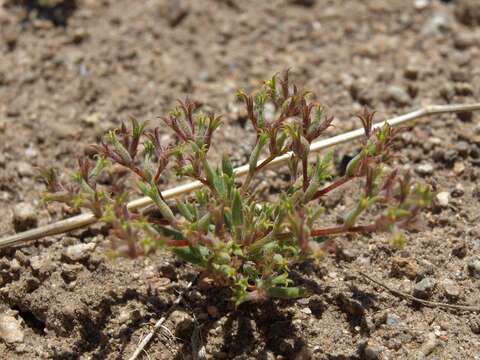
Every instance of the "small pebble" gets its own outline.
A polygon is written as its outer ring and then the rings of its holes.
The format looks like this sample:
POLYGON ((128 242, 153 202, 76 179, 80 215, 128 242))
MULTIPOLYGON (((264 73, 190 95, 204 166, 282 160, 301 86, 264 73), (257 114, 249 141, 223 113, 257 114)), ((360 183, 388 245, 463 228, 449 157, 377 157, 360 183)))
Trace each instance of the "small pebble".
POLYGON ((417 263, 413 259, 397 256, 391 259, 391 265, 390 276, 400 278, 405 276, 412 280, 417 277, 419 271, 417 263))
POLYGON ((455 256, 461 259, 465 257, 467 254, 468 250, 467 246, 465 242, 461 242, 460 244, 455 246, 452 250, 451 252, 453 256, 455 256))
POLYGON ((365 347, 363 351, 364 358, 367 360, 378 360, 382 359, 382 354, 385 350, 386 349, 382 346, 370 340, 369 340, 365 347))
POLYGON ((451 193, 452 197, 458 198, 463 196, 465 192, 463 185, 461 183, 457 183, 455 187, 452 191, 451 193))
POLYGON ((435 268, 433 264, 427 260, 421 258, 418 262, 420 266, 420 269, 417 275, 417 279, 420 280, 426 277, 434 275, 435 272, 435 268))
POLYGON ((416 9, 420 10, 424 9, 429 6, 430 0, 415 0, 414 5, 416 9))
POLYGON ((435 198, 437 202, 440 207, 446 207, 449 205, 450 195, 448 192, 441 192, 437 194, 435 198))
POLYGON ((446 30, 451 27, 451 22, 450 17, 442 13, 435 13, 429 17, 428 21, 426 21, 421 31, 425 35, 433 35, 439 33, 444 30, 446 30))
POLYGON ((169 320, 173 325, 172 328, 176 336, 181 337, 186 336, 193 327, 194 323, 192 316, 186 312, 181 310, 176 310, 171 313, 169 320))
POLYGON ((79 261, 87 259, 90 255, 91 251, 92 252, 96 245, 94 243, 90 243, 86 244, 82 243, 80 244, 72 245, 67 247, 64 252, 64 256, 68 259, 72 261, 79 261))
POLYGON ((401 319, 396 314, 388 312, 385 316, 385 324, 389 326, 396 326, 400 324, 401 323, 401 319))
POLYGON ((89 115, 82 119, 83 123, 88 126, 92 126, 92 127, 96 125, 101 121, 103 117, 102 114, 98 113, 93 113, 89 115))
POLYGON ((423 177, 432 175, 434 171, 434 167, 433 165, 429 163, 425 163, 425 164, 416 165, 415 170, 420 176, 424 176, 423 177))
POLYGON ((33 168, 29 163, 21 161, 22 162, 18 162, 16 166, 18 174, 22 177, 32 177, 36 174, 35 173, 33 168))
POLYGON ((309 315, 312 314, 312 310, 310 308, 306 307, 304 308, 302 308, 301 311, 305 314, 309 315))
POLYGON ((30 158, 34 158, 38 156, 38 150, 31 144, 30 143, 28 147, 25 151, 25 155, 30 158))
POLYGON ((24 341, 24 331, 20 320, 17 320, 17 318, 7 313, 2 313, 4 314, 0 314, 0 338, 7 343, 20 343, 24 341))
POLYGON ((410 96, 406 90, 402 87, 393 85, 387 89, 387 95, 389 100, 393 100, 397 105, 402 106, 403 106, 411 104, 412 100, 410 96))
POLYGON ((443 155, 443 160, 447 165, 452 164, 453 164, 458 157, 458 154, 456 150, 451 149, 446 151, 445 151, 443 155))
POLYGON ((454 86, 454 90, 456 95, 461 96, 469 96, 474 94, 474 90, 472 86, 468 83, 462 82, 460 83, 456 83, 454 86))
POLYGON ((476 278, 480 278, 480 259, 476 258, 474 258, 468 262, 467 267, 470 274, 472 276, 476 278))
POLYGON ((478 316, 473 317, 473 316, 469 319, 470 327, 471 329, 474 334, 480 334, 480 317, 478 316))
POLYGON ((62 277, 67 283, 72 282, 76 280, 78 275, 84 268, 81 264, 62 264, 61 271, 61 275, 62 277))
POLYGON ((411 80, 417 80, 419 72, 418 68, 417 68, 413 66, 409 66, 405 69, 404 74, 405 78, 411 80))
POLYGON ((457 162, 455 162, 453 169, 454 173, 457 175, 458 175, 462 174, 465 170, 465 164, 463 162, 459 161, 457 162))
POLYGON ((38 222, 36 209, 29 203, 23 202, 17 204, 14 208, 13 215, 13 224, 15 231, 19 232, 20 231, 24 231, 36 227, 38 222))
POLYGON ((477 37, 475 34, 471 33, 462 32, 458 32, 455 36, 454 41, 454 45, 457 49, 462 50, 469 48, 473 46, 477 43, 477 37))
POLYGON ((423 344, 421 347, 421 351, 424 355, 428 355, 433 352, 433 351, 438 345, 439 344, 435 334, 433 333, 429 333, 427 339, 423 344))
POLYGON ((413 290, 413 296, 417 297, 421 299, 428 299, 432 294, 435 287, 436 283, 435 279, 427 277, 422 280, 421 281, 416 283, 413 290))
POLYGON ((342 292, 337 296, 337 300, 341 309, 347 313, 353 316, 361 316, 365 313, 365 309, 361 302, 347 295, 343 292, 342 292))
POLYGON ((454 145, 454 149, 458 152, 459 155, 464 157, 468 155, 470 147, 470 145, 465 141, 459 141, 454 145))
POLYGON ((451 300, 454 301, 458 299, 460 295, 460 287, 453 280, 449 279, 445 279, 442 283, 442 285, 446 297, 451 300))

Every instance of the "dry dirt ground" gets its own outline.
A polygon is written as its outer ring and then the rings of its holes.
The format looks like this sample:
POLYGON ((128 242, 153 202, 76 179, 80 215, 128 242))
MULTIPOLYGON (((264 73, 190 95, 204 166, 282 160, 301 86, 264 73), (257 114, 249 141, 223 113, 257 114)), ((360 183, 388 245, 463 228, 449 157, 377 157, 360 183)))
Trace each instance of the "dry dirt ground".
MULTIPOLYGON (((369 0, 295 0, 255 1, 209 0, 0 0, 0 234, 14 233, 12 215, 15 205, 22 202, 34 207, 33 213, 16 227, 48 223, 63 216, 42 206, 37 199, 45 187, 35 178, 36 168, 53 164, 65 171, 74 169, 78 157, 107 130, 132 116, 153 120, 173 105, 176 98, 188 95, 225 114, 225 122, 218 137, 218 148, 235 154, 239 164, 245 162, 252 137, 233 94, 237 88, 250 89, 274 73, 291 67, 297 81, 314 91, 338 120, 330 135, 359 126, 352 116, 365 105, 377 110, 379 120, 429 104, 472 103, 480 96, 480 2, 476 0, 369 0)), ((444 195, 443 205, 437 204, 425 216, 425 230, 408 235, 408 246, 402 251, 392 249, 386 236, 338 238, 337 251, 320 264, 303 264, 294 270, 300 282, 314 293, 301 301, 282 301, 243 305, 235 311, 230 304, 228 292, 222 289, 201 289, 195 286, 165 324, 175 337, 158 334, 143 355, 143 359, 197 359, 200 346, 211 359, 480 359, 480 314, 425 307, 397 298, 358 275, 360 270, 405 293, 416 292, 429 300, 453 304, 480 304, 480 273, 480 114, 435 116, 419 122, 402 135, 399 162, 444 195)), ((104 248, 105 231, 97 225, 65 236, 50 237, 27 245, 0 251, 0 359, 124 359, 131 355, 139 340, 167 310, 177 295, 194 275, 194 270, 165 253, 137 260, 106 258, 104 248)), ((334 220, 351 202, 349 190, 335 194, 328 204, 328 218, 334 220)), ((266 177, 257 185, 275 193, 279 181, 266 177)), ((354 144, 336 150, 337 160, 356 148, 354 144)))

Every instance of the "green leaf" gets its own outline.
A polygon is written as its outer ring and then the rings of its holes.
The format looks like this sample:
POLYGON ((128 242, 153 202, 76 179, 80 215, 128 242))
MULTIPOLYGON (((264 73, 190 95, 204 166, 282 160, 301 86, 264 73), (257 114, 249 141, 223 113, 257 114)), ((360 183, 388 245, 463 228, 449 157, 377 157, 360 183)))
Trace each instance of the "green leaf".
POLYGON ((244 218, 243 213, 243 209, 242 200, 239 191, 235 190, 233 199, 232 204, 232 222, 234 226, 239 226, 243 225, 244 218))
POLYGON ((146 127, 148 123, 147 121, 140 123, 134 118, 132 118, 132 124, 133 136, 138 138, 143 134, 146 127))
POLYGON ((201 230, 207 232, 211 221, 211 214, 209 213, 207 213, 198 220, 197 225, 198 230, 201 230))
POLYGON ((102 156, 98 156, 96 162, 95 166, 89 176, 89 180, 94 181, 95 181, 105 168, 110 165, 110 162, 102 156))
POLYGON ((165 219, 171 222, 175 221, 175 216, 170 208, 163 200, 157 187, 154 183, 148 184, 143 182, 139 182, 138 187, 142 193, 146 196, 150 197, 157 206, 160 212, 165 219))
POLYGON ((193 222, 194 220, 194 216, 187 205, 184 203, 180 201, 177 203, 177 207, 179 211, 188 221, 193 222))
MULTIPOLYGON (((291 281, 288 277, 288 273, 284 273, 272 279, 271 283, 274 285, 287 285, 292 282, 291 281)), ((278 255, 280 254, 275 254, 275 256, 278 255)))
POLYGON ((229 254, 227 252, 223 251, 222 251, 214 258, 214 262, 221 265, 230 264, 231 260, 231 258, 229 254))
POLYGON ((236 273, 236 271, 234 268, 230 266, 225 264, 219 265, 214 264, 215 269, 223 275, 224 277, 229 278, 234 278, 236 273))
POLYGON ((303 297, 309 293, 305 289, 296 287, 272 287, 267 289, 266 288, 267 295, 272 298, 289 299, 293 299, 303 297))
POLYGON ((195 265, 205 267, 208 263, 208 258, 209 250, 204 247, 200 247, 186 246, 184 247, 177 247, 173 249, 174 253, 180 258, 185 261, 195 265))
POLYGON ((273 259, 274 263, 278 265, 282 266, 286 265, 286 261, 283 257, 282 255, 278 254, 274 254, 273 259))
POLYGON ((268 89, 268 93, 272 100, 275 102, 277 101, 278 94, 277 93, 277 78, 278 74, 274 74, 271 79, 266 81, 265 84, 266 85, 268 89))
POLYGON ((227 209, 224 209, 224 218, 226 227, 230 230, 232 230, 233 226, 232 217, 231 211, 227 209))
POLYGON ((252 176, 254 172, 255 172, 259 158, 260 155, 262 150, 267 143, 268 141, 268 134, 264 133, 262 133, 259 138, 255 147, 250 157, 249 162, 249 172, 252 176))
POLYGON ((369 204, 372 199, 367 198, 365 197, 361 197, 357 206, 347 213, 347 214, 344 219, 344 226, 347 228, 353 227, 357 219, 361 214, 369 205, 369 204))
POLYGON ((206 158, 205 156, 202 156, 202 162, 203 168, 206 178, 208 182, 211 186, 215 186, 215 175, 216 175, 207 159, 206 158))
POLYGON ((222 158, 222 169, 223 173, 224 173, 230 177, 233 177, 234 173, 234 170, 232 164, 228 155, 224 154, 222 158))
POLYGON ((281 152, 285 143, 288 138, 288 136, 285 132, 281 132, 279 136, 278 135, 276 139, 276 143, 275 145, 278 152, 281 152))
POLYGON ((214 187, 217 192, 222 198, 226 199, 227 195, 226 185, 223 177, 219 170, 217 169, 218 170, 214 172, 213 183, 214 187))
POLYGON ((346 174, 347 177, 351 177, 355 176, 359 165, 360 165, 360 161, 364 158, 364 156, 363 152, 358 153, 353 159, 351 159, 347 165, 345 174, 346 174))
POLYGON ((89 194, 93 195, 95 194, 95 190, 89 185, 81 175, 79 172, 77 172, 72 175, 73 182, 74 181, 80 186, 81 190, 89 194))
POLYGON ((107 135, 108 142, 113 145, 114 148, 117 153, 126 164, 130 164, 133 160, 130 154, 126 148, 119 141, 115 130, 111 130, 107 135))
POLYGON ((313 174, 311 180, 310 178, 310 183, 305 192, 304 197, 304 201, 307 202, 311 200, 318 189, 320 185, 321 177, 320 179, 321 173, 321 165, 322 165, 320 160, 318 156, 317 159, 316 167, 313 174))
POLYGON ((153 227, 157 232, 171 239, 176 240, 183 240, 186 238, 185 237, 182 232, 179 231, 174 229, 159 225, 155 224, 154 223, 153 227))
POLYGON ((196 199, 199 206, 204 206, 208 205, 209 201, 209 195, 208 190, 204 189, 202 189, 197 191, 196 190, 195 195, 196 199))

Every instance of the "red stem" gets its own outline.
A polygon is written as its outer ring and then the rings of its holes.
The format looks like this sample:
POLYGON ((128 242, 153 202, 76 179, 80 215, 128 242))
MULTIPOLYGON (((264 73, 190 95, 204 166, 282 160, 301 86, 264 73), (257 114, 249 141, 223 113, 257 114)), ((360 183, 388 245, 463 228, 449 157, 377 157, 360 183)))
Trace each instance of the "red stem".
POLYGON ((372 232, 377 230, 377 225, 374 223, 371 224, 355 226, 348 228, 343 227, 345 226, 339 226, 327 228, 315 229, 311 230, 311 236, 321 236, 334 235, 344 233, 360 233, 364 234, 372 232))
POLYGON ((255 171, 261 170, 264 167, 275 158, 271 156, 267 158, 261 163, 261 164, 256 167, 255 171))
POLYGON ((176 247, 188 246, 189 244, 188 240, 167 240, 166 243, 167 246, 176 247))
POLYGON ((303 191, 306 191, 308 187, 309 183, 308 172, 308 160, 305 156, 303 159, 302 157, 302 164, 303 182, 303 191))
POLYGON ((316 192, 313 197, 312 200, 316 199, 334 190, 344 184, 353 179, 355 177, 348 177, 344 176, 344 177, 338 179, 326 187, 316 192))

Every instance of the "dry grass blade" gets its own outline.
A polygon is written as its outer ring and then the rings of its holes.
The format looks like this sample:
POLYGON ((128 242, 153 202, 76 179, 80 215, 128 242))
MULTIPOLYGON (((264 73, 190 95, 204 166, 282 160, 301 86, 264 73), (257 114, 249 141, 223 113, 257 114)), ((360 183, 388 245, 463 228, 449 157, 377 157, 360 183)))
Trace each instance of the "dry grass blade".
MULTIPOLYGON (((92 213, 86 213, 77 216, 21 233, 6 237, 0 240, 0 248, 22 244, 28 241, 68 232, 91 224, 96 222, 97 218, 92 213)), ((406 123, 422 117, 445 113, 453 113, 477 111, 480 110, 480 103, 466 105, 436 105, 430 106, 387 120, 390 125, 395 126, 406 123)), ((363 127, 355 130, 312 143, 309 153, 315 153, 330 147, 357 139, 363 136, 364 132, 363 127)), ((194 191, 202 186, 201 182, 195 181, 166 190, 162 194, 165 199, 170 199, 194 191)), ((152 203, 151 199, 147 197, 143 197, 133 201, 128 204, 129 209, 137 209, 142 208, 152 203)), ((287 153, 274 159, 268 166, 272 166, 285 163, 291 155, 287 153)), ((245 175, 248 171, 248 164, 235 169, 236 175, 245 175)), ((385 122, 378 122, 373 127, 380 127, 385 122)), ((259 163, 263 162, 262 158, 259 163)))
POLYGON ((359 274, 375 284, 386 290, 393 295, 397 297, 411 301, 414 303, 419 303, 425 306, 436 308, 441 308, 453 310, 475 312, 480 312, 480 306, 459 305, 442 303, 420 299, 409 294, 399 291, 388 286, 362 272, 358 272, 359 274))

